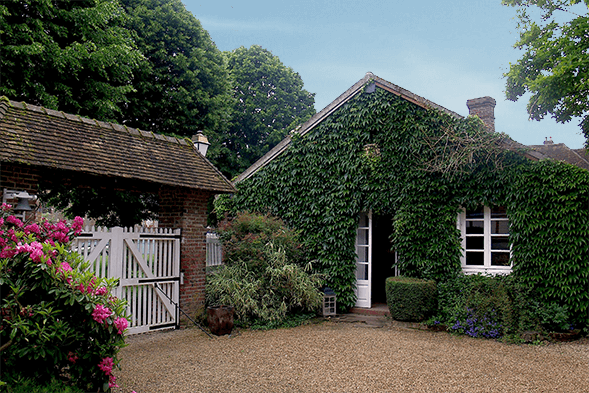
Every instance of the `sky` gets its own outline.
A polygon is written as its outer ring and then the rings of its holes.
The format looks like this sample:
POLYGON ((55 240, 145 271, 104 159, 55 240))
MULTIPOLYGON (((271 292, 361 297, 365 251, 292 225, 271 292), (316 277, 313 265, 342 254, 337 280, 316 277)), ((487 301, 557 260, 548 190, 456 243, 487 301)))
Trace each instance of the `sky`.
POLYGON ((527 95, 514 102, 505 99, 505 80, 504 75, 523 53, 512 47, 519 37, 515 8, 501 5, 501 0, 298 0, 285 1, 238 0, 182 0, 186 7, 201 23, 219 50, 228 51, 257 44, 277 55, 282 63, 301 75, 306 90, 315 94, 315 108, 320 111, 369 72, 463 116, 468 116, 467 99, 491 96, 496 100, 495 129, 526 145, 542 144, 546 137, 557 143, 564 143, 571 148, 582 148, 585 141, 576 119, 561 125, 549 117, 539 122, 530 120, 526 111, 527 95))

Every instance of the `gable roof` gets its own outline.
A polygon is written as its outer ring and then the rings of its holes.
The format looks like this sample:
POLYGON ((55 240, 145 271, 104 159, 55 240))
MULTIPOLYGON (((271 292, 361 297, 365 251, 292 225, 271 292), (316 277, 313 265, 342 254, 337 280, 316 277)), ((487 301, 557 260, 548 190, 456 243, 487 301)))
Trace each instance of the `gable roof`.
POLYGON ((12 101, 0 96, 0 161, 82 172, 90 174, 134 179, 162 184, 227 193, 235 192, 235 188, 194 146, 191 141, 162 135, 126 127, 117 124, 93 120, 37 106, 12 101))
POLYGON ((549 158, 560 161, 563 161, 579 167, 583 169, 589 170, 589 157, 585 149, 571 149, 563 143, 548 143, 541 145, 530 145, 529 148, 543 154, 549 158))
MULTIPOLYGON (((317 113, 310 119, 292 132, 303 136, 322 122, 326 118, 359 93, 369 81, 373 81, 374 85, 396 95, 421 107, 426 108, 435 108, 451 115, 457 118, 464 118, 462 116, 396 85, 389 82, 377 76, 368 71, 366 75, 321 111, 317 113)), ((287 149, 291 142, 291 135, 287 135, 282 141, 237 177, 233 182, 236 183, 248 178, 287 149)))

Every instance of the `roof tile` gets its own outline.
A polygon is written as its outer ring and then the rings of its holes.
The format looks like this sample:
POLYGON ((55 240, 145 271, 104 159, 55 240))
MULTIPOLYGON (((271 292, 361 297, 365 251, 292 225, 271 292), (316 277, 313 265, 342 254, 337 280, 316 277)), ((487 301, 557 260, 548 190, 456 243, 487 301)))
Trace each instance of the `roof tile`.
POLYGON ((73 115, 45 109, 41 112, 28 106, 2 98, 0 102, 0 138, 3 142, 0 146, 0 161, 22 163, 60 169, 70 170, 94 174, 141 180, 163 184, 221 192, 235 192, 234 187, 215 167, 184 140, 129 128, 116 124, 92 120, 73 115))

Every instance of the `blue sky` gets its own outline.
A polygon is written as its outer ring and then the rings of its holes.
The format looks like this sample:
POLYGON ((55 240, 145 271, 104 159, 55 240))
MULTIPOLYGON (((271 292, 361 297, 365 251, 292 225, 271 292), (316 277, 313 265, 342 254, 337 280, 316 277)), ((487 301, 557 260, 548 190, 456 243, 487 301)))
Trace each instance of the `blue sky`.
POLYGON ((220 50, 227 51, 256 44, 268 49, 286 65, 301 75, 306 90, 315 93, 316 110, 322 109, 370 71, 386 80, 464 116, 468 115, 467 99, 490 96, 496 99, 496 130, 506 133, 518 142, 528 145, 542 143, 546 137, 551 137, 555 143, 565 143, 571 148, 583 148, 584 139, 578 126, 578 119, 562 126, 549 118, 540 122, 528 120, 525 96, 515 103, 504 99, 505 81, 503 74, 508 70, 510 62, 516 62, 521 53, 512 46, 518 39, 516 9, 500 5, 500 0, 372 0, 318 0, 276 1, 183 0, 186 7, 200 21, 220 50))

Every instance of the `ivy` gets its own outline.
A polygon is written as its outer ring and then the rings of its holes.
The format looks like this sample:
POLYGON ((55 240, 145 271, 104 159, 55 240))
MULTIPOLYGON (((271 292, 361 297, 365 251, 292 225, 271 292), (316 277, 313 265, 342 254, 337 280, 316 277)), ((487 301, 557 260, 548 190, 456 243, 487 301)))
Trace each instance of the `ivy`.
POLYGON ((587 282, 589 271, 587 257, 589 233, 588 200, 589 172, 553 161, 530 162, 521 154, 502 148, 505 135, 487 132, 478 117, 457 118, 437 110, 422 108, 382 89, 371 93, 364 92, 354 97, 304 135, 294 134, 289 148, 249 178, 236 185, 239 191, 232 200, 236 209, 276 214, 301 232, 307 248, 328 278, 328 284, 338 294, 338 304, 348 308, 355 304, 355 240, 359 212, 366 211, 393 215, 392 247, 398 252, 398 265, 405 276, 446 281, 460 274, 461 239, 455 223, 460 207, 472 207, 483 204, 507 206, 512 226, 512 243, 516 274, 527 277, 527 284, 534 286, 544 285, 543 298, 559 299, 578 313, 587 309, 587 282), (549 263, 552 267, 548 276, 542 273, 549 263))

